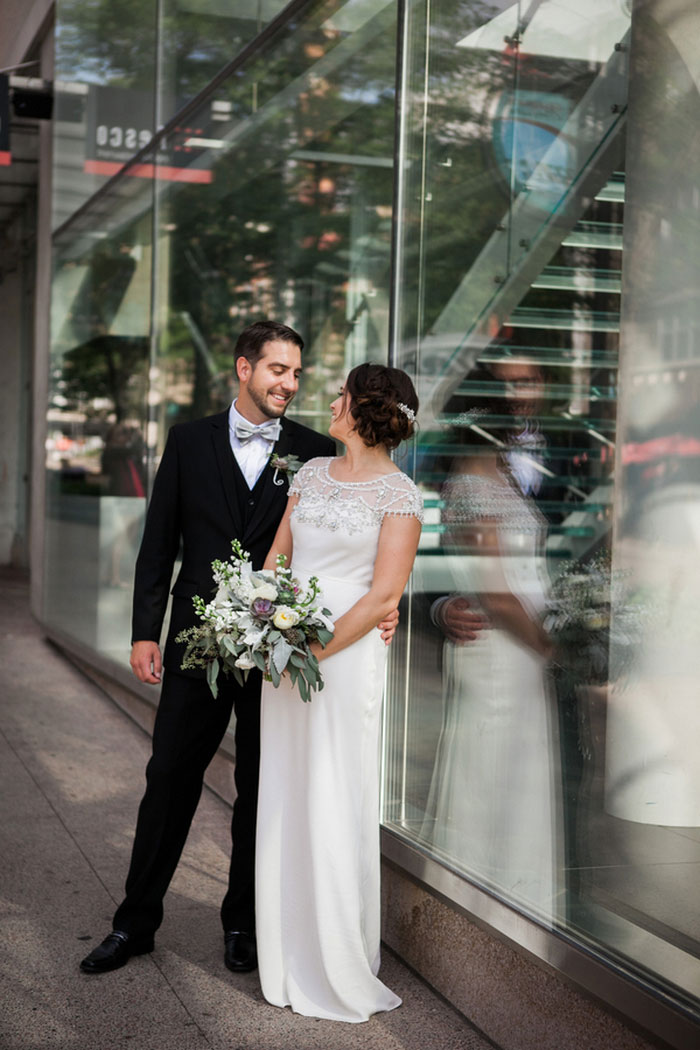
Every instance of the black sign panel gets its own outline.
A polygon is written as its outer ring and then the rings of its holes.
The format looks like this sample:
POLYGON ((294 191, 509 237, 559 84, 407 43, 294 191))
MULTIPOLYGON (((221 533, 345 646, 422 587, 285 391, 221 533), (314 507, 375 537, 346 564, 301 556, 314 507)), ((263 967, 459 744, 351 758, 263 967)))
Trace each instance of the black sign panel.
POLYGON ((10 140, 10 116, 9 93, 9 77, 6 75, 0 75, 0 166, 6 166, 11 163, 10 140))
MULTIPOLYGON (((88 97, 86 155, 84 170, 89 173, 110 176, 118 173, 134 155, 148 144, 153 136, 153 99, 149 93, 134 90, 91 85, 88 97)), ((168 141, 159 145, 157 164, 145 163, 131 166, 127 173, 132 176, 189 182, 208 183, 212 182, 212 172, 204 163, 205 151, 200 147, 186 145, 191 140, 201 138, 202 129, 192 126, 177 128, 168 136, 168 141)), ((167 107, 171 113, 174 107, 167 107)))

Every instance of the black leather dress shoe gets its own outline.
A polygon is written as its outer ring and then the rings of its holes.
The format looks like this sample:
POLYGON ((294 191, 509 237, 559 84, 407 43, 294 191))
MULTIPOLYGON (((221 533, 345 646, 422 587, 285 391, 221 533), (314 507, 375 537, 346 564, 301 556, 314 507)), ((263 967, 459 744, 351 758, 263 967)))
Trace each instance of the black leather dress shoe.
POLYGON ((133 937, 122 931, 114 930, 92 952, 81 961, 80 966, 81 971, 88 974, 100 974, 117 969, 125 965, 132 956, 139 955, 151 952, 155 946, 153 937, 139 938, 133 937))
POLYGON ((230 970, 237 973, 246 973, 257 969, 257 953, 255 935, 247 931, 227 931, 224 935, 225 948, 224 959, 226 967, 230 970))

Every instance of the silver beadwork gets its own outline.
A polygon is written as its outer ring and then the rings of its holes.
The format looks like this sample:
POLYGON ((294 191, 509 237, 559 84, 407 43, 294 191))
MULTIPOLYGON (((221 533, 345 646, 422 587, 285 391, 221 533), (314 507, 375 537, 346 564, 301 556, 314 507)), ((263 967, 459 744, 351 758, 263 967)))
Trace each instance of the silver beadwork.
POLYGON ((301 497, 293 512, 294 519, 321 528, 353 534, 379 528, 385 515, 414 516, 423 523, 422 497, 411 479, 400 471, 366 482, 338 482, 330 474, 328 468, 331 460, 320 458, 307 463, 295 478, 290 488, 290 494, 301 497))
POLYGON ((416 416, 415 412, 410 407, 403 403, 397 403, 397 407, 405 414, 411 423, 415 423, 416 416))
POLYGON ((540 531, 542 523, 538 513, 504 481, 482 475, 472 474, 454 475, 445 485, 442 494, 445 506, 442 515, 442 522, 448 531, 466 526, 476 526, 487 522, 511 533, 527 534, 540 531))

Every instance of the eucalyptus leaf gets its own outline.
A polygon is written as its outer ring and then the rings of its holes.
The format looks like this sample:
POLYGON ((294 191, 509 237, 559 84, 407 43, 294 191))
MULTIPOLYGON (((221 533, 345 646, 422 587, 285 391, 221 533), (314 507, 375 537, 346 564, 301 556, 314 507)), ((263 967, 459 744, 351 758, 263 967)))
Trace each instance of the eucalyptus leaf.
POLYGON ((314 684, 318 681, 320 674, 317 663, 314 664, 309 660, 305 671, 305 675, 310 685, 314 684))
POLYGON ((218 678, 220 667, 218 660, 214 660, 207 664, 207 668, 206 674, 208 684, 214 698, 217 698, 218 694, 217 678, 218 678))
POLYGON ((230 668, 233 672, 233 675, 237 682, 239 686, 246 686, 246 679, 242 675, 239 667, 234 667, 230 668))

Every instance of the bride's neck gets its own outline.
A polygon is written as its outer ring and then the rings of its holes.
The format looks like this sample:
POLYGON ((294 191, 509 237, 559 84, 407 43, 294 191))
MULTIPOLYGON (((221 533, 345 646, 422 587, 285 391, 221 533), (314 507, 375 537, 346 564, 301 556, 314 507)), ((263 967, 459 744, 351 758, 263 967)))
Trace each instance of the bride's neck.
POLYGON ((341 457, 344 470, 348 474, 379 474, 384 473, 393 466, 392 460, 384 446, 368 447, 359 438, 354 440, 351 438, 345 446, 345 454, 341 457))

